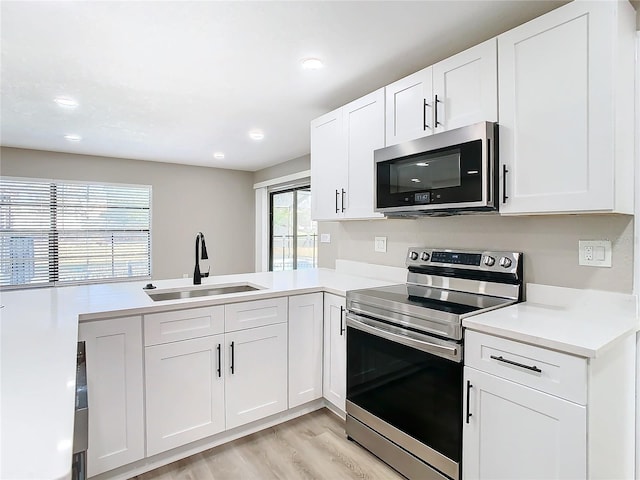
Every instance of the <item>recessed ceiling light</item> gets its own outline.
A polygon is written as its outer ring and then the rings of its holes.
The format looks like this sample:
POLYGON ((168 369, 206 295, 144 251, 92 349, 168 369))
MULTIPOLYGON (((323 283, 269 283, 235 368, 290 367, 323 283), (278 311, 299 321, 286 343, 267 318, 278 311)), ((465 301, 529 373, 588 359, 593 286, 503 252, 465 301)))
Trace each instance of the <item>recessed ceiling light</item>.
POLYGON ((420 183, 421 181, 420 179, 416 178, 412 178, 411 181, 416 183, 420 183))
POLYGON ((62 107, 69 108, 73 108, 78 107, 79 104, 78 101, 70 97, 63 96, 59 96, 55 98, 54 97, 54 102, 58 105, 62 107))
POLYGON ((323 68, 323 63, 320 59, 316 58, 306 58, 302 60, 302 67, 305 69, 311 70, 315 70, 323 68))
POLYGON ((265 136, 263 132, 259 130, 253 130, 249 132, 249 134, 250 138, 254 140, 262 140, 264 137, 265 136))
POLYGON ((75 134, 66 134, 68 135, 64 135, 64 138, 69 141, 74 142, 78 142, 83 138, 79 135, 75 134))
POLYGON ((215 159, 223 159, 225 158, 225 154, 221 152, 217 152, 213 154, 213 155, 215 159))

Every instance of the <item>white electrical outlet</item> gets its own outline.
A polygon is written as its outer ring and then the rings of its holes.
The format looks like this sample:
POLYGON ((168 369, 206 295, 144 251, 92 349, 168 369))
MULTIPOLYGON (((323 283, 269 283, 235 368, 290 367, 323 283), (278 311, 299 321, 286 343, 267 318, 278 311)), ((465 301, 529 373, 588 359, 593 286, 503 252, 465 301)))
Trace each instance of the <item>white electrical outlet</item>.
POLYGON ((331 235, 328 233, 324 233, 320 235, 320 243, 331 243, 331 235))
POLYGON ((384 253, 387 251, 387 237, 375 237, 374 244, 374 248, 375 252, 379 252, 384 253))
POLYGON ((612 251, 611 242, 607 240, 599 240, 593 241, 579 240, 579 265, 602 267, 612 267, 612 251))

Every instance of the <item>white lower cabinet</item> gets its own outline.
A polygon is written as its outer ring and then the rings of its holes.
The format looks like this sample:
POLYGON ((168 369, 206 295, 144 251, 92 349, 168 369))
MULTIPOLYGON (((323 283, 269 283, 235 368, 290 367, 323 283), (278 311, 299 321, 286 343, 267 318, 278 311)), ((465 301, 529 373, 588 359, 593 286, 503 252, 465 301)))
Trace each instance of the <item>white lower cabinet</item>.
POLYGON ((465 334, 465 351, 463 415, 463 449, 462 470, 464 480, 510 480, 514 479, 559 480, 577 479, 602 480, 634 478, 634 421, 635 339, 632 333, 594 358, 587 358, 468 330, 465 334))
POLYGON ((225 334, 226 352, 225 394, 226 398, 226 427, 230 429, 287 409, 287 323, 282 323, 225 334))
POLYGON ((79 340, 86 343, 89 420, 88 459, 87 471, 90 477, 138 460, 144 457, 143 353, 141 317, 135 316, 79 323, 79 340))
POLYGON ((505 479, 586 479, 586 407, 465 366, 465 386, 470 384, 468 422, 464 424, 463 471, 465 479, 492 480, 505 479))
POLYGON ((225 393, 222 350, 224 343, 224 334, 204 337, 147 347, 145 351, 146 422, 147 428, 147 455, 153 455, 220 432, 225 429, 224 403, 225 393))
POLYGON ((346 337, 345 298, 327 293, 324 296, 324 349, 323 392, 324 397, 341 411, 345 411, 346 393, 346 337))
POLYGON ((322 397, 323 325, 323 293, 314 293, 289 297, 288 347, 289 353, 288 378, 289 392, 288 405, 292 408, 322 397))

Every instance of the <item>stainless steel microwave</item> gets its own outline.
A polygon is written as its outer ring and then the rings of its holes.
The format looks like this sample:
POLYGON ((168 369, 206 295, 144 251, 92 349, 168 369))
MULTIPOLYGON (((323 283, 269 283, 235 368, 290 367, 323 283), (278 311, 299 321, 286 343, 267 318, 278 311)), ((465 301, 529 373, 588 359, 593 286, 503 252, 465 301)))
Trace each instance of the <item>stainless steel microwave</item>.
POLYGON ((483 211, 495 211, 499 208, 496 198, 498 187, 497 149, 498 125, 492 122, 483 122, 436 134, 374 151, 375 171, 375 211, 391 216, 443 215, 483 211))

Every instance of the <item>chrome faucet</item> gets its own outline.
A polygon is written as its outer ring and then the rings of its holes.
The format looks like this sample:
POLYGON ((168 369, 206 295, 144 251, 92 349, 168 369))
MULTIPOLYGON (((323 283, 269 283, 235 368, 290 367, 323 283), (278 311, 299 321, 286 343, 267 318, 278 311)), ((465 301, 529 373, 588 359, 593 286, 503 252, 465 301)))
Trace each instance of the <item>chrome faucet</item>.
POLYGON ((208 256, 205 243, 205 238, 203 233, 199 232, 196 237, 195 246, 195 266, 193 280, 193 284, 197 285, 201 284, 201 279, 204 277, 208 277, 210 272, 210 265, 207 272, 201 275, 199 264, 199 241, 201 244, 201 254, 200 259, 207 260, 208 256))

